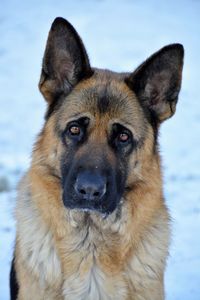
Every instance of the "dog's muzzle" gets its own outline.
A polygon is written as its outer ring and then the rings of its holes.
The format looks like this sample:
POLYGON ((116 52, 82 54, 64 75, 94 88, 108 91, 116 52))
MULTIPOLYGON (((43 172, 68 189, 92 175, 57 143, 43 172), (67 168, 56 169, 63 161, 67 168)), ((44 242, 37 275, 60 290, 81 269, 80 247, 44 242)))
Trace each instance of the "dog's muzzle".
POLYGON ((106 177, 97 173, 96 174, 90 171, 83 171, 78 174, 78 175, 75 182, 74 187, 75 192, 78 199, 83 200, 84 200, 89 203, 90 202, 98 202, 102 199, 106 192, 106 177))

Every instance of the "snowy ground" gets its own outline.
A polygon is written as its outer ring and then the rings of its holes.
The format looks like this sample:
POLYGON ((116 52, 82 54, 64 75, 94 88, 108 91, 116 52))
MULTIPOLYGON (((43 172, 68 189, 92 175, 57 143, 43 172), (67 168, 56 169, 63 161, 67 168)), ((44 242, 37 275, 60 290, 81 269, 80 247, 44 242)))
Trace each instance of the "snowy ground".
POLYGON ((184 44, 186 53, 182 91, 179 100, 178 110, 174 118, 170 120, 163 125, 160 138, 165 176, 165 194, 173 219, 173 241, 165 279, 166 285, 167 300, 200 300, 200 195, 199 191, 200 181, 199 159, 200 155, 200 100, 198 95, 200 62, 199 58, 200 48, 200 1, 196 0, 168 1, 151 0, 147 1, 130 0, 118 1, 111 0, 59 1, 52 0, 18 1, 0 0, 0 153, 0 300, 8 300, 8 274, 15 231, 14 227, 13 208, 15 204, 15 186, 21 175, 29 164, 29 159, 34 138, 41 126, 45 109, 45 104, 37 89, 37 84, 39 76, 42 56, 50 24, 56 16, 62 16, 68 19, 77 28, 87 47, 93 65, 100 67, 105 67, 120 71, 132 70, 149 55, 161 47, 169 43, 179 42, 184 44))

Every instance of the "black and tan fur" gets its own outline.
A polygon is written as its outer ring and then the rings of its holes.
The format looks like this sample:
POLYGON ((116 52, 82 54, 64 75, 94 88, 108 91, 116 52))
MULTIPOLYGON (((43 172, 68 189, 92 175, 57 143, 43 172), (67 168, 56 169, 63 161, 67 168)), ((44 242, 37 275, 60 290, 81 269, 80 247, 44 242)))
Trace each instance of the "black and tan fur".
POLYGON ((56 299, 75 300, 159 300, 164 299, 163 279, 170 237, 170 219, 163 197, 161 166, 157 140, 160 123, 174 114, 180 88, 183 62, 183 47, 179 44, 173 44, 163 48, 148 59, 132 73, 117 73, 106 70, 91 68, 83 43, 73 27, 65 19, 57 18, 51 27, 44 57, 41 77, 39 87, 48 104, 44 127, 38 137, 34 147, 31 166, 20 183, 16 213, 17 225, 16 247, 11 274, 11 299, 26 300, 56 299))

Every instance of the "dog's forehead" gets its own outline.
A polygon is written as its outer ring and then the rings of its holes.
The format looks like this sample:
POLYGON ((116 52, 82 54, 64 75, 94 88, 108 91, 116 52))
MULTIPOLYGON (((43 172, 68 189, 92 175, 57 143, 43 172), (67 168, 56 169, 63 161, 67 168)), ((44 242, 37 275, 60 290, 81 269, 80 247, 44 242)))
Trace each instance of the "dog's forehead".
POLYGON ((119 76, 112 76, 112 73, 105 75, 101 73, 96 75, 89 79, 84 81, 77 85, 77 86, 65 100, 62 105, 60 112, 62 115, 62 120, 66 120, 76 118, 76 116, 83 115, 88 113, 99 119, 105 119, 105 115, 109 117, 110 121, 112 119, 121 120, 125 123, 129 124, 133 126, 141 126, 144 121, 144 114, 136 96, 119 76))

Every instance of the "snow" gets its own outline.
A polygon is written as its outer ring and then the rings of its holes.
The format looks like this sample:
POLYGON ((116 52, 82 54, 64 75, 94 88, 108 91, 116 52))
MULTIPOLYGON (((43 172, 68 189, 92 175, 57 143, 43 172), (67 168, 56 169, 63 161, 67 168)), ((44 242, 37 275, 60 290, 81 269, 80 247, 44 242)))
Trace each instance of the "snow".
POLYGON ((45 0, 15 1, 1 0, 0 7, 0 104, 0 182, 7 181, 7 189, 0 193, 0 300, 8 300, 8 276, 13 247, 15 231, 15 224, 13 214, 16 194, 15 189, 17 182, 30 163, 30 156, 33 142, 42 125, 45 108, 45 103, 37 88, 41 65, 41 61, 49 28, 55 16, 63 16, 73 24, 81 35, 88 50, 92 65, 122 71, 132 70, 152 53, 167 44, 175 42, 183 43, 186 52, 182 90, 180 96, 176 115, 162 126, 160 137, 161 149, 164 171, 164 187, 167 204, 170 210, 173 221, 173 238, 165 280, 167 300, 200 300, 200 195, 199 191, 200 181, 199 155, 200 137, 200 104, 198 92, 200 62, 199 58, 200 48, 200 1, 196 0, 158 1, 160 0, 138 1, 126 0, 122 1, 106 0, 65 1, 45 0))

